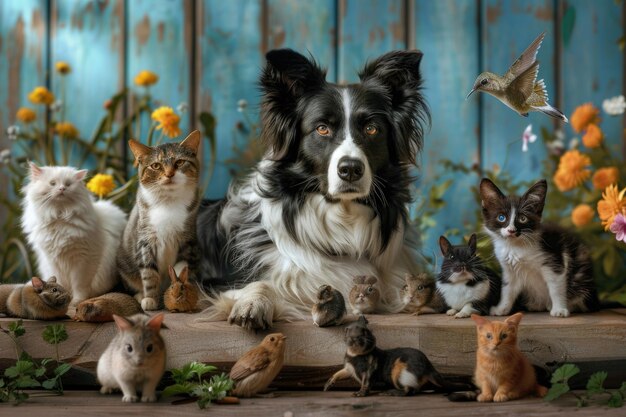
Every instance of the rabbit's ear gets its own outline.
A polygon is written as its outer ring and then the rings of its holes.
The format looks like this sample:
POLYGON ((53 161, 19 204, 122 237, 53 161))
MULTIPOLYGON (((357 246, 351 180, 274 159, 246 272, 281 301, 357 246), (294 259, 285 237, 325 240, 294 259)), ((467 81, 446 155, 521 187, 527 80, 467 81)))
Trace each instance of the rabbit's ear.
POLYGON ((355 276, 353 279, 353 283, 356 284, 365 284, 365 282, 366 276, 355 276))
POLYGON ((372 285, 372 284, 376 284, 378 281, 377 277, 373 276, 367 276, 364 283, 372 285))
POLYGON ((170 277, 172 284, 176 283, 178 280, 177 276, 173 266, 171 264, 168 268, 169 277, 170 277))
POLYGON ((188 266, 185 266, 181 271, 179 275, 179 279, 184 283, 187 283, 188 281, 189 274, 189 270, 188 266))

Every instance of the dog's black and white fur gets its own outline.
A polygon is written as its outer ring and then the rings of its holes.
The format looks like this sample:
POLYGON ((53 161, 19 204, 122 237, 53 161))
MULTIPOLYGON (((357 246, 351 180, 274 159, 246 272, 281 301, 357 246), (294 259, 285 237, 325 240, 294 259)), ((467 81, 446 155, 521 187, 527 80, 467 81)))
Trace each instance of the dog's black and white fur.
POLYGON ((289 49, 269 51, 260 82, 263 95, 261 104, 262 136, 268 151, 251 176, 244 183, 232 187, 226 199, 216 203, 206 203, 201 207, 198 222, 199 239, 204 258, 201 270, 202 278, 227 276, 247 282, 247 286, 218 294, 208 312, 213 318, 225 319, 247 328, 266 328, 289 312, 311 308, 320 285, 328 284, 345 294, 349 293, 355 275, 378 276, 382 294, 381 312, 399 311, 402 307, 398 291, 404 283, 404 273, 415 272, 417 258, 409 242, 407 205, 410 201, 411 171, 422 145, 423 125, 429 121, 428 110, 420 92, 422 80, 419 69, 422 54, 418 51, 397 51, 388 53, 367 64, 360 74, 360 83, 344 86, 326 83, 325 72, 315 62, 289 49))

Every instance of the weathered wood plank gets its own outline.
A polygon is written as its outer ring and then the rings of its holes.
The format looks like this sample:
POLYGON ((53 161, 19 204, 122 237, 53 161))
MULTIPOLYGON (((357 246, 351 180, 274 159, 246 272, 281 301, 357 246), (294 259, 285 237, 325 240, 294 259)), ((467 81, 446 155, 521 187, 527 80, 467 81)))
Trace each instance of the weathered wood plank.
POLYGON ((437 175, 442 175, 441 180, 453 179, 454 183, 444 198, 447 204, 436 217, 437 226, 429 230, 428 235, 423 237, 424 254, 441 254, 437 241, 438 236, 449 230, 474 221, 475 202, 469 190, 476 180, 472 177, 455 175, 445 175, 440 164, 441 159, 449 159, 455 162, 469 165, 479 162, 479 107, 475 102, 464 101, 464 92, 473 81, 479 66, 478 5, 474 0, 450 0, 442 1, 414 0, 414 17, 415 27, 414 46, 425 54, 421 66, 424 82, 424 93, 431 111, 432 127, 426 134, 422 159, 419 199, 428 199, 427 191, 435 184, 434 179, 437 175), (456 51, 453 53, 441 53, 441 51, 456 51))
POLYGON ((339 14, 338 75, 338 81, 342 83, 356 81, 358 71, 362 69, 367 59, 373 59, 384 53, 394 49, 404 49, 406 45, 406 32, 404 2, 399 0, 382 1, 378 0, 340 0, 339 14))
MULTIPOLYGON (((624 23, 621 16, 621 9, 625 3, 616 4, 613 0, 600 0, 592 2, 580 0, 559 3, 564 17, 575 15, 575 22, 570 36, 563 36, 561 74, 563 111, 569 116, 578 105, 591 101, 596 107, 601 108, 602 100, 624 93, 623 76, 625 71, 622 52, 616 42, 624 32, 624 23)), ((617 155, 621 155, 624 137, 622 118, 609 116, 603 113, 601 127, 605 134, 606 141, 617 155)), ((566 134, 574 134, 570 126, 566 134)))
MULTIPOLYGON (((552 0, 508 1, 487 0, 482 2, 482 66, 480 70, 504 74, 509 67, 540 33, 546 32, 545 38, 537 57, 540 62, 539 79, 544 79, 553 105, 556 85, 555 64, 555 53, 554 4, 552 0)), ((534 132, 540 132, 541 126, 552 130, 554 125, 553 119, 541 113, 531 112, 528 118, 522 117, 504 105, 495 98, 482 93, 482 167, 491 167, 496 164, 519 180, 535 180, 539 178, 546 151, 540 140, 525 153, 521 151, 522 141, 522 133, 528 124, 532 124, 534 132)), ((469 99, 474 105, 478 105, 479 98, 475 96, 469 99)), ((467 85, 465 89, 467 94, 473 85, 467 85)))
POLYGON ((310 53, 322 66, 328 68, 327 80, 336 81, 336 64, 335 60, 336 44, 336 0, 312 0, 305 2, 295 2, 287 0, 269 0, 267 13, 268 17, 268 50, 279 48, 291 48, 306 55, 310 53))
POLYGON ((197 85, 197 111, 208 111, 213 113, 217 120, 217 163, 212 180, 205 195, 210 198, 221 198, 225 195, 230 179, 228 168, 223 162, 233 156, 232 145, 242 142, 237 124, 246 124, 246 118, 237 111, 237 102, 242 99, 246 99, 253 121, 258 107, 259 95, 256 84, 263 61, 262 21, 261 0, 223 1, 199 0, 197 14, 198 22, 196 61, 197 85))
MULTIPOLYGON (((170 106, 178 113, 177 106, 181 103, 191 104, 192 99, 191 95, 192 59, 192 33, 194 13, 192 0, 171 0, 161 1, 139 0, 127 2, 127 15, 129 31, 127 36, 128 50, 126 67, 128 85, 137 90, 142 88, 134 85, 133 80, 136 74, 143 70, 149 70, 159 74, 159 82, 149 88, 154 107, 162 105, 170 106)), ((182 136, 179 140, 184 138, 193 122, 193 115, 189 111, 185 114, 181 114, 181 124, 182 136)), ((146 136, 151 122, 147 116, 142 122, 143 134, 146 136)), ((131 112, 133 107, 131 102, 131 112)))
POLYGON ((97 127, 97 123, 104 114, 103 106, 106 100, 124 87, 124 0, 101 2, 90 0, 53 0, 52 4, 51 19, 51 62, 66 61, 72 66, 72 73, 64 78, 51 68, 52 91, 65 103, 65 108, 58 120, 63 118, 72 123, 79 129, 82 137, 89 138, 97 127))

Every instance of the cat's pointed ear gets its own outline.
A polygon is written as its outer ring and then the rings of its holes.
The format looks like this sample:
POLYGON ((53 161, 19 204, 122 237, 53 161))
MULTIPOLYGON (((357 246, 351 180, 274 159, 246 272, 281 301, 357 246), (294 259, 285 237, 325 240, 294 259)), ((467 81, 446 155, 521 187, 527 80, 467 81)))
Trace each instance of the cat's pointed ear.
POLYGON ((477 245, 477 237, 475 233, 473 233, 470 237, 468 244, 469 247, 473 255, 474 254, 476 253, 477 245))
POLYGON ((201 133, 197 130, 193 130, 180 144, 180 146, 187 148, 196 154, 198 153, 201 140, 201 133))
POLYGON ((189 270, 188 266, 185 266, 181 271, 179 275, 179 279, 184 283, 187 283, 189 279, 189 270))
POLYGON ((43 173, 43 169, 35 164, 34 162, 30 161, 28 162, 30 169, 30 175, 31 179, 36 179, 40 177, 43 173))
POLYGON ((169 265, 168 270, 168 274, 171 280, 172 284, 176 283, 178 280, 174 267, 171 265, 169 265))
POLYGON ((472 314, 471 317, 471 319, 475 322, 477 326, 481 326, 485 325, 489 323, 489 320, 485 318, 482 316, 476 314, 472 314))
POLYGON ((378 278, 374 276, 367 276, 365 279, 364 283, 367 284, 371 284, 369 285, 375 284, 378 282, 378 278))
POLYGON ((123 331, 131 329, 133 327, 133 323, 124 317, 113 314, 113 318, 119 330, 123 331))
POLYGON ((43 289, 44 285, 43 279, 42 281, 39 277, 32 277, 31 281, 32 285, 36 292, 40 293, 43 289))
POLYGON ((452 246, 450 242, 442 235, 439 239, 439 243, 443 256, 447 256, 452 246))
POLYGON ((161 328, 163 323, 164 317, 164 313, 159 313, 151 318, 147 323, 147 327, 155 331, 159 331, 161 328))
POLYGON ((500 190, 491 180, 487 178, 482 178, 479 189, 483 207, 485 206, 485 202, 496 200, 499 200, 505 198, 504 194, 500 190))
POLYGON ((56 276, 51 276, 47 281, 47 282, 56 283, 57 281, 57 280, 56 276))
POLYGON ((547 182, 545 179, 541 179, 531 186, 521 198, 521 202, 524 207, 533 210, 536 214, 541 215, 543 210, 547 193, 547 182))
POLYGON ((139 142, 132 139, 130 139, 128 143, 131 150, 134 156, 136 161, 139 162, 142 157, 149 154, 152 150, 152 148, 142 144, 139 142))
POLYGON ((88 173, 88 170, 84 169, 76 172, 74 175, 75 180, 80 181, 81 181, 85 178, 88 173))
POLYGON ((505 323, 515 325, 513 326, 518 326, 522 319, 523 315, 521 312, 519 312, 511 316, 504 320, 505 323))

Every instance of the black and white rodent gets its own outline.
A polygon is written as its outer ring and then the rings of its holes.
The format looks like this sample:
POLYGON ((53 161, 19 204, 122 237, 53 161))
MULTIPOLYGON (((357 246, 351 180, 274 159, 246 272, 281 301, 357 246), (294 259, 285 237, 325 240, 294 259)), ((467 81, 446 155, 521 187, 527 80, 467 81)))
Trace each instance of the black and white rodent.
POLYGON ((343 322, 346 312, 345 300, 341 292, 328 285, 323 285, 318 289, 317 296, 317 301, 312 308, 312 316, 314 324, 320 327, 339 325, 343 322))
POLYGON ((437 290, 436 281, 425 273, 421 273, 416 275, 408 274, 405 275, 405 284, 401 291, 401 295, 405 306, 404 311, 415 315, 437 313, 441 313, 445 312, 447 307, 443 298, 437 290))
POLYGON ((379 280, 374 276, 355 276, 353 280, 354 285, 349 294, 349 301, 354 315, 375 313, 381 294, 377 284, 379 280))

